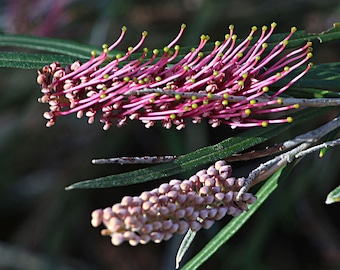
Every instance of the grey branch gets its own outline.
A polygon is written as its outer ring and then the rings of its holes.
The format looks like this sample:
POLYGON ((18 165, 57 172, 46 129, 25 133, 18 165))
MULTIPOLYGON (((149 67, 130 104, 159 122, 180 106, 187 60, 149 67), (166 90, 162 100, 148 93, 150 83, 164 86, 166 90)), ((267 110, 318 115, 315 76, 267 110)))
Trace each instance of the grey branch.
MULTIPOLYGON (((170 90, 166 90, 157 88, 153 89, 145 88, 145 89, 134 91, 129 92, 126 96, 136 95, 140 95, 153 93, 158 94, 162 94, 173 97, 179 95, 184 98, 190 98, 195 95, 198 98, 208 98, 212 100, 226 99, 231 102, 240 102, 247 99, 247 97, 241 96, 237 96, 229 95, 227 98, 222 95, 214 94, 208 96, 208 92, 181 92, 170 90)), ((319 107, 340 106, 340 98, 316 98, 312 99, 296 98, 280 98, 281 101, 280 106, 287 106, 291 105, 298 104, 302 107, 319 107)), ((253 98, 258 103, 264 103, 270 101, 270 97, 266 98, 253 98)))
POLYGON ((237 196, 237 199, 240 199, 245 192, 252 186, 266 179, 279 169, 291 162, 295 159, 302 157, 306 155, 314 152, 324 147, 335 146, 340 144, 340 139, 329 142, 324 143, 313 147, 313 145, 325 135, 339 127, 340 127, 340 118, 336 117, 331 121, 316 129, 308 132, 297 137, 292 140, 287 141, 282 145, 287 149, 293 148, 285 153, 279 155, 268 161, 262 164, 252 171, 249 174, 243 186, 240 190, 237 196))

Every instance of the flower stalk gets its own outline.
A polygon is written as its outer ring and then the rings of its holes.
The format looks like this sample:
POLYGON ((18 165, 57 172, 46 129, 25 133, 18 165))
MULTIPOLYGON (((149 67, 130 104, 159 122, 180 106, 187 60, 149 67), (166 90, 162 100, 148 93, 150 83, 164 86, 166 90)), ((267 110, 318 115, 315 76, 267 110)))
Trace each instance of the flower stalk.
POLYGON ((177 43, 181 37, 185 28, 183 24, 177 37, 161 50, 154 49, 151 53, 147 48, 141 49, 148 32, 143 32, 139 43, 133 47, 129 47, 125 55, 116 55, 114 60, 107 54, 118 46, 128 30, 124 26, 120 36, 112 46, 104 45, 102 53, 98 56, 93 52, 90 60, 83 64, 77 61, 63 69, 58 63, 53 63, 39 71, 37 81, 41 85, 43 96, 38 100, 43 103, 48 103, 50 110, 44 113, 48 127, 54 125, 58 117, 75 113, 79 119, 86 115, 89 123, 93 123, 96 115, 100 114, 100 120, 104 125, 105 130, 109 129, 115 118, 117 126, 123 126, 129 120, 139 120, 149 127, 160 121, 165 128, 169 128, 174 124, 178 130, 185 127, 185 119, 190 119, 197 124, 205 117, 214 128, 222 123, 235 127, 267 126, 272 123, 292 122, 292 117, 270 119, 273 114, 297 108, 296 104, 284 105, 279 96, 306 73, 313 66, 308 64, 303 71, 274 93, 270 91, 270 86, 307 62, 311 57, 311 42, 286 54, 285 49, 296 28, 292 26, 290 34, 269 51, 267 42, 277 25, 273 22, 270 28, 262 27, 261 35, 256 42, 251 42, 258 27, 252 27, 249 36, 239 43, 232 24, 229 28, 229 33, 222 42, 216 41, 213 49, 207 54, 202 53, 210 37, 202 34, 199 44, 189 52, 179 59, 180 47, 177 43), (143 50, 139 59, 134 59, 138 50, 143 50))

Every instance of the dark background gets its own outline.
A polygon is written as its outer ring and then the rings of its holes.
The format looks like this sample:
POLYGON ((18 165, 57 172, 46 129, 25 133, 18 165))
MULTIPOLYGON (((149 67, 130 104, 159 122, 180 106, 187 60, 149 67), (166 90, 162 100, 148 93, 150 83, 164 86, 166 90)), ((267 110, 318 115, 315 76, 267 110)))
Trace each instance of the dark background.
MULTIPOLYGON (((36 101, 41 92, 36 82, 36 70, 0 69, 0 269, 118 269, 122 270, 145 269, 174 269, 174 256, 182 238, 176 237, 167 242, 134 247, 124 244, 119 247, 112 246, 109 238, 100 237, 100 230, 90 226, 90 215, 94 209, 108 206, 119 201, 123 195, 138 195, 144 190, 152 189, 160 184, 161 180, 139 185, 110 189, 65 191, 64 187, 78 181, 113 174, 138 168, 134 166, 91 165, 91 159, 101 157, 176 154, 183 154, 220 141, 231 135, 230 128, 225 126, 213 129, 206 124, 190 125, 182 131, 166 130, 159 126, 147 129, 140 123, 131 122, 123 128, 112 127, 109 131, 103 131, 101 124, 87 125, 85 119, 79 120, 73 115, 58 120, 54 127, 46 128, 42 113, 48 108, 36 101)), ((213 40, 223 38, 230 24, 235 24, 238 37, 246 37, 251 26, 269 25, 273 21, 278 23, 277 32, 288 32, 292 25, 310 32, 320 32, 332 27, 332 23, 340 20, 340 4, 338 0, 260 1, 240 0, 220 1, 195 0, 157 1, 98 1, 46 0, 28 1, 0 1, 0 32, 27 34, 67 39, 94 45, 115 41, 123 24, 128 27, 126 38, 118 48, 123 50, 139 41, 141 31, 146 30, 150 33, 145 44, 151 48, 162 48, 176 35, 183 21, 188 25, 180 45, 196 45, 202 33, 209 34, 213 40)), ((331 149, 321 161, 315 153, 301 161, 289 177, 240 231, 210 259, 200 269, 340 269, 340 233, 339 204, 329 205, 324 204, 327 193, 339 184, 339 149, 331 149)), ((314 64, 340 60, 339 41, 328 44, 314 46, 314 64)), ((207 231, 201 229, 185 260, 194 256, 225 223, 226 219, 207 231)), ((300 128, 303 132, 327 121, 331 114, 300 128)), ((244 175, 257 164, 238 164, 234 167, 244 168, 244 175)))

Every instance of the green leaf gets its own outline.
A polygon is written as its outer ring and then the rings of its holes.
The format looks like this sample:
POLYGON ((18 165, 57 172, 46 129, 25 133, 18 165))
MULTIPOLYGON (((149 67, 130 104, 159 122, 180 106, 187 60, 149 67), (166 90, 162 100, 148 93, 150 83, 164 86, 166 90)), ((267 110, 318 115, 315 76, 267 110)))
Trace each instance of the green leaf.
POLYGON ((197 233, 189 229, 183 239, 177 253, 176 258, 176 269, 180 268, 179 267, 179 265, 186 252, 189 248, 193 241, 197 233))
POLYGON ((18 35, 0 34, 0 46, 23 47, 21 48, 32 49, 49 52, 57 53, 74 57, 81 58, 91 58, 91 51, 102 51, 101 47, 87 45, 67 40, 49 38, 45 37, 41 37, 22 35, 18 35))
POLYGON ((18 52, 2 52, 0 55, 0 67, 20 68, 29 69, 37 69, 41 68, 45 65, 49 65, 53 62, 58 61, 63 67, 77 60, 86 61, 86 59, 77 59, 77 58, 65 55, 45 54, 38 54, 18 52))
POLYGON ((327 198, 325 203, 327 204, 331 204, 336 202, 340 202, 340 186, 339 186, 336 188, 328 194, 327 198))
POLYGON ((298 113, 294 116, 293 114, 294 121, 290 124, 276 125, 270 125, 265 128, 254 128, 227 139, 217 144, 199 149, 191 153, 184 155, 173 161, 166 163, 142 169, 120 174, 97 178, 92 180, 88 180, 72 184, 65 188, 68 190, 80 188, 103 188, 141 183, 165 177, 169 177, 179 173, 193 169, 206 164, 210 164, 216 161, 227 157, 233 154, 238 153, 258 144, 266 141, 284 132, 290 128, 300 125, 302 122, 307 121, 321 114, 324 111, 329 109, 326 108, 309 108, 298 113))
MULTIPOLYGON (((94 46, 83 44, 68 40, 22 35, 18 35, 0 34, 0 46, 20 47, 22 48, 55 53, 66 55, 80 59, 89 59, 91 51, 101 52, 102 48, 98 46, 94 46)), ((291 38, 286 48, 292 48, 300 46, 308 41, 313 41, 326 42, 340 39, 340 28, 339 24, 334 24, 334 27, 321 33, 313 34, 307 33, 304 31, 297 31, 291 38)), ((268 40, 268 50, 274 46, 288 35, 288 33, 280 33, 278 34, 273 34, 268 40)), ((3 61, 2 67, 33 68, 33 65, 20 65, 19 62, 14 65, 5 65, 5 56, 2 56, 3 61)), ((174 63, 182 58, 187 53, 191 50, 192 46, 186 46, 181 49, 179 54, 174 63)), ((205 47, 203 51, 209 53, 213 48, 215 46, 213 42, 209 42, 205 47)), ((141 55, 141 53, 134 53, 128 60, 138 59, 141 55)), ((114 50, 109 53, 110 56, 114 56, 118 53, 125 53, 114 50)), ((252 42, 254 44, 258 38, 255 37, 252 42)), ((41 67, 47 63, 45 62, 41 62, 41 67)), ((58 61, 53 59, 51 62, 58 61)), ((35 67, 39 62, 37 60, 35 67)), ((151 54, 146 59, 150 58, 151 54)), ((237 41, 240 42, 242 38, 237 41)))
MULTIPOLYGON (((333 63, 319 64, 314 66, 300 79, 294 84, 294 88, 313 88, 326 89, 331 90, 329 89, 334 89, 338 90, 340 85, 340 62, 335 62, 337 63, 333 63)), ((284 85, 290 81, 294 77, 300 73, 305 67, 300 67, 287 76, 288 77, 283 78, 277 82, 277 85, 284 85)))
POLYGON ((241 215, 233 219, 211 240, 209 242, 201 251, 186 264, 180 269, 185 270, 192 270, 196 269, 204 263, 209 258, 225 243, 240 229, 257 210, 274 190, 278 187, 278 180, 281 174, 283 167, 281 169, 274 173, 266 182, 257 193, 256 195, 258 199, 255 204, 249 206, 249 211, 245 212, 241 215))

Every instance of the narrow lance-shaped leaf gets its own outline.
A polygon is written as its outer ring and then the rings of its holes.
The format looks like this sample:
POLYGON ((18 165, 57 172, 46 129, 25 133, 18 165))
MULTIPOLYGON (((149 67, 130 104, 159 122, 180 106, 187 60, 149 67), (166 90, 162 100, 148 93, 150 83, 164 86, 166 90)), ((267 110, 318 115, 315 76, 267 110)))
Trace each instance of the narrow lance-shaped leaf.
POLYGON ((38 69, 45 65, 49 64, 56 61, 65 66, 72 62, 79 60, 84 61, 88 60, 84 58, 81 59, 66 55, 48 54, 27 53, 21 52, 2 52, 0 55, 0 67, 21 68, 33 69, 38 69))
POLYGON ((331 204, 336 202, 340 202, 340 186, 338 186, 338 187, 334 189, 334 190, 329 193, 326 199, 326 204, 331 204))
POLYGON ((91 51, 100 51, 102 47, 88 45, 68 40, 57 39, 45 37, 32 36, 24 35, 20 35, 0 34, 0 46, 23 47, 21 48, 57 53, 74 57, 79 58, 87 58, 87 59, 91 57, 91 51))
POLYGON ((229 138, 217 144, 199 149, 191 153, 184 155, 173 161, 166 163, 142 169, 120 174, 97 178, 92 180, 88 180, 75 183, 66 188, 68 190, 80 188, 103 188, 135 184, 170 176, 186 171, 191 170, 200 166, 211 163, 217 160, 245 150, 253 146, 266 141, 279 134, 281 134, 290 128, 297 126, 304 122, 314 118, 319 115, 328 110, 327 108, 310 108, 302 111, 295 115, 292 123, 286 125, 278 126, 271 125, 266 128, 256 128, 241 133, 231 138, 229 138))

